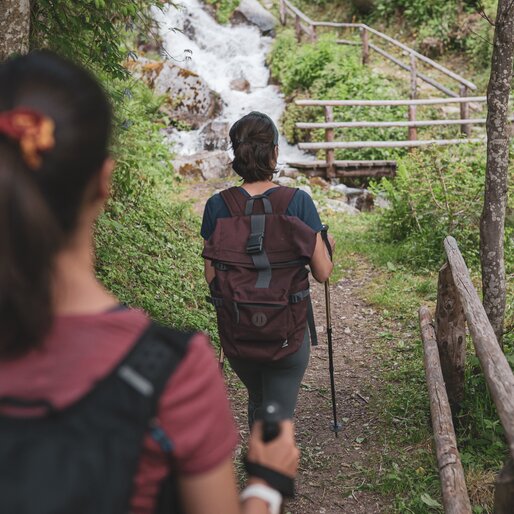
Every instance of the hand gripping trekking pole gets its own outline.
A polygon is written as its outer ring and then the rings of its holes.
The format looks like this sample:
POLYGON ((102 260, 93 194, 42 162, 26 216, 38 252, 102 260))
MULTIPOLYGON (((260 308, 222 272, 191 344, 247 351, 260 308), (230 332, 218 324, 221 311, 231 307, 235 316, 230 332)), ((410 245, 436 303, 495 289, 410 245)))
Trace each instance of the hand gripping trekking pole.
MULTIPOLYGON (((335 434, 338 438, 338 433, 343 426, 337 422, 337 410, 335 384, 334 374, 333 355, 332 327, 331 312, 330 289, 329 281, 328 277, 324 284, 325 292, 326 313, 327 327, 328 352, 329 354, 329 368, 331 387, 331 392, 333 416, 333 421, 331 424, 331 429, 335 434)), ((328 226, 324 224, 321 233, 322 238, 325 243, 331 260, 332 260, 332 248, 328 238, 328 226)))
MULTIPOLYGON (((284 497, 291 498, 295 497, 295 483, 293 478, 262 465, 252 462, 245 458, 244 461, 245 468, 249 475, 262 479, 266 482, 273 488, 280 492, 284 497)), ((263 406, 262 415, 263 428, 262 439, 265 444, 275 439, 280 433, 280 422, 283 418, 280 406, 274 402, 269 402, 263 406)))

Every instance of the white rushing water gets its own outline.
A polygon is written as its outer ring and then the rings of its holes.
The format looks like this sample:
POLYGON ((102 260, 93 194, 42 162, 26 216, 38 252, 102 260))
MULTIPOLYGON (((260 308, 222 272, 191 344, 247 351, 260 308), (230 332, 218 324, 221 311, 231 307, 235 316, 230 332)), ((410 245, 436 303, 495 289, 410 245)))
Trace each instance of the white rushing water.
MULTIPOLYGON (((166 52, 178 61, 179 65, 193 71, 206 81, 210 88, 219 94, 223 102, 223 110, 217 120, 232 123, 244 115, 254 110, 266 113, 278 124, 285 107, 285 101, 277 86, 269 84, 269 71, 265 63, 267 54, 271 47, 272 39, 261 35, 257 28, 249 25, 223 26, 219 24, 207 13, 199 0, 181 0, 178 9, 171 7, 157 16, 166 52), (250 84, 250 93, 230 89, 230 82, 239 79, 246 79, 250 84)), ((171 135, 178 155, 191 155, 202 150, 202 141, 198 130, 193 131, 176 131, 171 135)), ((288 144, 281 135, 279 165, 288 162, 309 159, 306 155, 294 146, 288 144)))

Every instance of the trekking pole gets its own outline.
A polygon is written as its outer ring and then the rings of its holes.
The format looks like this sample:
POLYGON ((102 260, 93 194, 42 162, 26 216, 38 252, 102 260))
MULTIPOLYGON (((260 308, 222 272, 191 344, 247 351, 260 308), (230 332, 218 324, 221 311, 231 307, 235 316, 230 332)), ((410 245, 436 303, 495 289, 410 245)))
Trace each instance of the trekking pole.
MULTIPOLYGON (((330 285, 328 277, 324 283, 326 311, 327 333, 329 360, 329 370, 331 386, 331 392, 333 416, 333 421, 331 425, 331 430, 335 433, 335 437, 338 437, 338 433, 343 426, 337 422, 337 411, 336 396, 334 372, 333 355, 332 326, 331 312, 330 285)), ((332 248, 328 239, 328 225, 323 225, 321 233, 323 241, 325 242, 331 261, 332 259, 332 248)))

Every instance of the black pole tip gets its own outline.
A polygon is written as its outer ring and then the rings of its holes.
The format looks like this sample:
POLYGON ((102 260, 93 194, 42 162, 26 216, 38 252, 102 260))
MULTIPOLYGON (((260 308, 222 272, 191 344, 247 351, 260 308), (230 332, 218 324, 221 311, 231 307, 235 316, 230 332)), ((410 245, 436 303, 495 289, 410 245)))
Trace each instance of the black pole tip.
POLYGON ((341 423, 332 421, 330 424, 330 430, 335 433, 336 438, 338 435, 338 431, 339 433, 342 429, 343 428, 341 423))

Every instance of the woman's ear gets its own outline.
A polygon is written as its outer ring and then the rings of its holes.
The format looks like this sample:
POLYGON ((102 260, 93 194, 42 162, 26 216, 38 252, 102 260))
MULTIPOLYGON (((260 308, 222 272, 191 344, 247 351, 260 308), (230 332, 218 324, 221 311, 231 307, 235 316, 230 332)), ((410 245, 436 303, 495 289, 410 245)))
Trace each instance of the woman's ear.
POLYGON ((106 201, 110 194, 112 180, 112 176, 115 166, 115 161, 109 156, 104 162, 101 169, 99 177, 98 192, 100 197, 102 201, 106 201))

